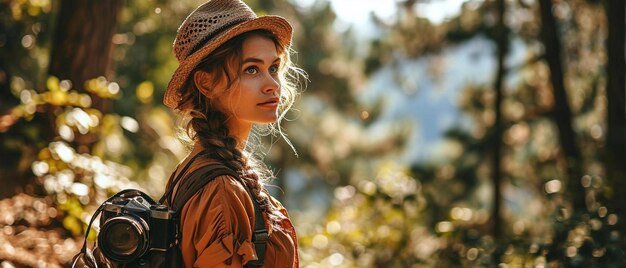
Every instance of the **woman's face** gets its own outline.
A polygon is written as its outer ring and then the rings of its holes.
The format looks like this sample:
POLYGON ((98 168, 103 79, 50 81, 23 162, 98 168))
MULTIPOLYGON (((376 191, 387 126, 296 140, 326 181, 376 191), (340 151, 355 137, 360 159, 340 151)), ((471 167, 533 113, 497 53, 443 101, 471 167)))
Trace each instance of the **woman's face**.
MULTIPOLYGON (((253 123, 272 123, 276 121, 278 116, 277 109, 279 103, 280 89, 280 84, 278 74, 280 63, 280 58, 277 52, 276 46, 272 40, 260 35, 252 35, 242 42, 242 64, 238 72, 239 78, 237 83, 229 90, 224 94, 216 98, 215 104, 228 115, 229 119, 228 123, 230 127, 245 128, 251 127, 253 123)), ((218 88, 226 86, 226 81, 218 83, 218 88)))

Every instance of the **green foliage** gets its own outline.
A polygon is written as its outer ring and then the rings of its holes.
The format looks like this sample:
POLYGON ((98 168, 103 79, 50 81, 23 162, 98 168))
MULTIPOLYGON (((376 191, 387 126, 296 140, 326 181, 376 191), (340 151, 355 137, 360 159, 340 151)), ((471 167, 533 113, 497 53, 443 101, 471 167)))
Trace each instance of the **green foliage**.
POLYGON ((422 212, 426 204, 422 194, 420 181, 410 176, 408 171, 392 163, 382 164, 375 177, 365 178, 353 181, 350 185, 335 188, 334 195, 336 201, 315 235, 305 236, 301 241, 302 261, 314 266, 329 267, 407 267, 411 265, 433 263, 427 258, 436 248, 437 238, 426 230, 420 223, 423 223, 422 212))
POLYGON ((46 192, 54 197, 64 215, 63 226, 75 236, 82 234, 89 218, 88 212, 94 208, 84 207, 105 198, 116 189, 138 186, 129 183, 130 169, 126 166, 106 160, 107 156, 117 153, 125 138, 117 133, 117 128, 110 121, 115 119, 117 115, 105 114, 90 107, 92 94, 104 98, 114 98, 118 96, 119 90, 116 83, 111 83, 102 77, 87 81, 87 94, 72 90, 70 81, 60 81, 55 77, 50 77, 46 84, 46 90, 40 93, 26 88, 18 91, 22 103, 13 108, 11 114, 18 120, 32 120, 35 116, 55 115, 52 122, 54 138, 44 147, 40 149, 35 160, 32 164, 32 172, 39 178, 46 192), (103 142, 108 144, 104 150, 97 149, 103 142))

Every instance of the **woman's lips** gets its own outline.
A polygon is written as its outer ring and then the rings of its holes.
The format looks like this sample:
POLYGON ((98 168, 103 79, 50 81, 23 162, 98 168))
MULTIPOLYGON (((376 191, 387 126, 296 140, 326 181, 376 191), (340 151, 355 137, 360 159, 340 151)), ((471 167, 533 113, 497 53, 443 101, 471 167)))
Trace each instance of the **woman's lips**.
POLYGON ((278 106, 278 99, 270 99, 270 100, 257 104, 257 106, 272 108, 274 108, 278 106))

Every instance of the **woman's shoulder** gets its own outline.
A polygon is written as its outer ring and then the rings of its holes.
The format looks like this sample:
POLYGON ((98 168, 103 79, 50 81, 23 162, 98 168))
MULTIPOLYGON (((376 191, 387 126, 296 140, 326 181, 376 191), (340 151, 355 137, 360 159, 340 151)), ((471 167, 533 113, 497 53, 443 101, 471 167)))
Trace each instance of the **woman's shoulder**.
POLYGON ((190 169, 196 173, 195 177, 191 172, 188 172, 186 180, 192 178, 197 179, 206 176, 213 176, 213 178, 207 182, 204 189, 208 188, 214 190, 221 191, 226 190, 245 191, 244 187, 237 177, 237 172, 231 169, 221 162, 213 159, 203 157, 198 159, 191 164, 190 169))
POLYGON ((214 192, 218 194, 224 194, 225 196, 238 198, 245 197, 249 197, 244 184, 232 175, 228 174, 218 176, 213 179, 204 187, 203 192, 214 192))
MULTIPOLYGON (((194 194, 192 198, 198 199, 198 198, 202 199, 206 202, 213 202, 216 197, 228 203, 233 200, 246 199, 250 199, 244 185, 236 178, 234 174, 222 174, 214 177, 213 177, 202 187, 194 194)), ((208 171, 203 174, 199 174, 196 178, 200 178, 203 176, 213 176, 208 171)))
POLYGON ((175 197, 178 193, 179 188, 194 191, 196 192, 189 198, 193 198, 197 196, 202 192, 233 192, 231 191, 239 192, 246 190, 237 178, 237 172, 231 170, 224 164, 218 161, 207 158, 201 157, 194 160, 190 163, 186 169, 180 170, 176 170, 174 175, 180 178, 174 187, 175 197), (185 172, 182 176, 178 172, 185 172))
POLYGON ((227 221, 238 221, 242 219, 247 219, 250 215, 254 215, 254 207, 252 201, 243 185, 234 177, 230 175, 222 175, 214 178, 207 183, 200 189, 184 204, 182 209, 181 218, 188 220, 194 218, 198 221, 203 222, 207 220, 212 221, 219 219, 227 221))

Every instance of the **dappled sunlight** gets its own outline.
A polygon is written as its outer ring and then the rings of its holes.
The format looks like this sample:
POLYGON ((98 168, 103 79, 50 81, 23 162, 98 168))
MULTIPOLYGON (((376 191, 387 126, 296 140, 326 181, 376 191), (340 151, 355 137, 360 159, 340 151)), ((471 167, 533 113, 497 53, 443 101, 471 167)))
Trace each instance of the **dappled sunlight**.
POLYGON ((0 250, 0 258, 4 260, 12 260, 31 267, 63 267, 59 264, 69 262, 72 256, 78 251, 81 244, 79 238, 66 238, 55 223, 61 215, 51 198, 36 198, 22 193, 9 199, 0 200, 0 210, 4 211, 0 221, 0 242, 3 246, 0 250))
POLYGON ((558 180, 550 180, 552 181, 548 181, 545 185, 545 189, 546 193, 551 194, 561 191, 562 183, 558 180))
POLYGON ((412 241, 407 247, 401 250, 407 259, 426 258, 438 248, 436 239, 428 240, 425 236, 416 237, 425 234, 423 229, 415 223, 420 222, 420 211, 424 206, 422 197, 420 196, 419 181, 409 176, 404 168, 388 162, 376 168, 376 176, 360 181, 358 188, 351 185, 335 188, 334 195, 336 200, 324 224, 325 229, 319 229, 316 235, 303 237, 302 258, 314 267, 320 266, 325 267, 334 263, 340 263, 340 267, 365 266, 372 266, 377 261, 391 257, 389 250, 407 242, 412 241), (352 241, 352 246, 346 248, 340 245, 348 241, 352 241), (383 201, 388 199, 395 200, 390 203, 383 201), (328 258, 319 259, 320 254, 328 258), (415 236, 414 238, 407 240, 408 236, 415 236), (337 254, 341 254, 341 263, 339 258, 337 254), (332 238, 332 243, 327 239, 332 238))
MULTIPOLYGON (((136 134, 140 127, 139 121, 131 117, 112 114, 104 114, 99 110, 90 107, 91 103, 89 95, 80 93, 72 89, 71 82, 50 77, 47 81, 47 91, 40 93, 22 88, 19 92, 21 104, 13 109, 13 114, 20 117, 31 118, 43 107, 50 105, 57 107, 58 115, 55 119, 56 132, 61 140, 53 141, 37 153, 37 159, 31 163, 31 172, 39 178, 44 190, 53 197, 64 216, 62 226, 76 236, 82 233, 95 205, 106 198, 111 192, 129 188, 143 188, 140 181, 130 180, 138 177, 131 167, 115 161, 127 153, 132 148, 123 130, 136 134), (94 144, 92 151, 86 149, 88 144, 94 144), (101 138, 95 137, 101 134, 101 138)), ((120 92, 118 83, 108 82, 102 77, 87 81, 88 91, 102 98, 117 98, 120 92)), ((152 168, 147 176, 161 181, 162 185, 168 176, 164 170, 152 168)), ((182 158, 181 146, 167 145, 163 149, 172 148, 182 158)), ((166 139, 174 133, 171 130, 160 135, 161 139, 166 139)), ((161 189, 161 186, 148 183, 149 189, 161 189)), ((157 113, 149 118, 162 121, 157 113)), ((160 159, 160 167, 170 159, 160 159)), ((164 126, 153 126, 165 130, 164 126)), ((174 144, 170 141, 162 144, 174 144)))

